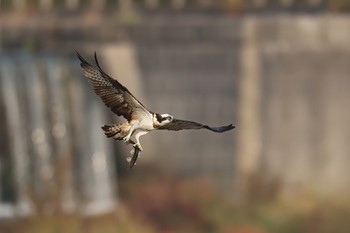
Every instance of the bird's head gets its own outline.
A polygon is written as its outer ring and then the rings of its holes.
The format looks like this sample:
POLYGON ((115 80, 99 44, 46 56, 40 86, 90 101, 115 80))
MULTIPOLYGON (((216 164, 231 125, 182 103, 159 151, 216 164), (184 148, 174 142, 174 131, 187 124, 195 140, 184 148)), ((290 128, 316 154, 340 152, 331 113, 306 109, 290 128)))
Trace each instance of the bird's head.
POLYGON ((165 125, 173 121, 174 117, 168 114, 154 114, 153 120, 155 125, 161 126, 165 125))

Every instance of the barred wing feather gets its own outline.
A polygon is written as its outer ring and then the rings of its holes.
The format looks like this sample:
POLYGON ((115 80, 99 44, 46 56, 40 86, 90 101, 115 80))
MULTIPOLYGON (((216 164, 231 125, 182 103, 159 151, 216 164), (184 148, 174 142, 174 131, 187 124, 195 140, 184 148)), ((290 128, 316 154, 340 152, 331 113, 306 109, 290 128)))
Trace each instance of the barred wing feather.
POLYGON ((171 130, 176 131, 188 129, 206 129, 210 130, 214 132, 221 133, 232 129, 236 127, 231 124, 226 126, 216 127, 210 127, 210 126, 195 122, 191 121, 175 119, 173 119, 173 121, 165 125, 158 128, 158 129, 163 130, 171 130))
POLYGON ((100 66, 95 52, 95 60, 97 67, 90 65, 77 51, 77 55, 80 60, 84 75, 92 86, 96 94, 101 98, 105 105, 111 109, 114 113, 125 118, 129 121, 132 119, 133 114, 135 114, 139 111, 149 112, 130 92, 130 91, 115 79, 112 78, 103 71, 100 66))

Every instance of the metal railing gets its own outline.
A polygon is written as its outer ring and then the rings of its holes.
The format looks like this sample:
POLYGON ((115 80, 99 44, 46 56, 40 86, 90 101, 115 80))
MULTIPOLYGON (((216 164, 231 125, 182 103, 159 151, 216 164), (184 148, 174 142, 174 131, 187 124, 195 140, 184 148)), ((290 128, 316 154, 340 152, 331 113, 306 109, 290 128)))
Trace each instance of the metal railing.
POLYGON ((298 8, 304 8, 304 9, 321 7, 324 8, 336 8, 349 7, 349 1, 344 0, 333 3, 328 0, 250 0, 246 1, 242 0, 221 0, 217 1, 211 0, 109 0, 111 1, 103 0, 63 0, 59 1, 51 0, 39 0, 35 2, 28 0, 19 0, 5 1, 3 0, 2 9, 9 9, 22 10, 29 7, 44 11, 52 10, 57 7, 69 10, 75 10, 84 7, 90 7, 96 9, 104 9, 112 7, 123 10, 131 9, 137 6, 146 9, 160 9, 164 8, 177 9, 181 9, 189 7, 200 8, 210 8, 215 7, 231 9, 262 9, 277 8, 281 9, 298 8))

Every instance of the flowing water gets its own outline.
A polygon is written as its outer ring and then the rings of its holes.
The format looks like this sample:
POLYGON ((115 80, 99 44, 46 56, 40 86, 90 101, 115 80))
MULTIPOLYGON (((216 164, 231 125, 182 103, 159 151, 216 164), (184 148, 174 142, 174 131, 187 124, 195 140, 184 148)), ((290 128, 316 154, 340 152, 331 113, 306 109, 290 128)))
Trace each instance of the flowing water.
POLYGON ((33 55, 22 53, 2 54, 0 58, 0 110, 4 120, 0 122, 4 147, 0 148, 0 176, 1 183, 0 216, 26 215, 37 211, 50 212, 58 208, 66 212, 76 211, 80 210, 87 214, 92 214, 107 211, 115 207, 115 170, 112 149, 106 141, 100 126, 106 122, 105 110, 93 93, 81 74, 79 65, 75 57, 51 55, 33 55), (16 198, 6 198, 13 196, 16 198))

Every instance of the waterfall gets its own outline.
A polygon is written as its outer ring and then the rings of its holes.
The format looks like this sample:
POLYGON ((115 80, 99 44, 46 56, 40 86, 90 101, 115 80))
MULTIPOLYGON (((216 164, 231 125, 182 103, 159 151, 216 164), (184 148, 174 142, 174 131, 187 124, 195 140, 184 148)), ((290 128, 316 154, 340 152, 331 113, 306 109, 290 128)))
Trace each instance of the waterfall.
MULTIPOLYGON (((103 133, 100 128, 106 121, 105 109, 95 96, 82 75, 79 65, 75 57, 52 55, 33 55, 21 53, 1 54, 0 59, 0 106, 6 120, 0 123, 0 128, 4 129, 5 137, 9 149, 4 148, 0 149, 0 176, 3 176, 2 166, 5 161, 11 161, 10 166, 13 176, 8 182, 13 183, 16 198, 12 201, 0 199, 0 217, 5 216, 26 215, 39 211, 50 213, 58 208, 64 212, 81 211, 85 214, 103 213, 116 207, 114 154, 103 133)), ((5 188, 1 182, 0 191, 5 188)))

